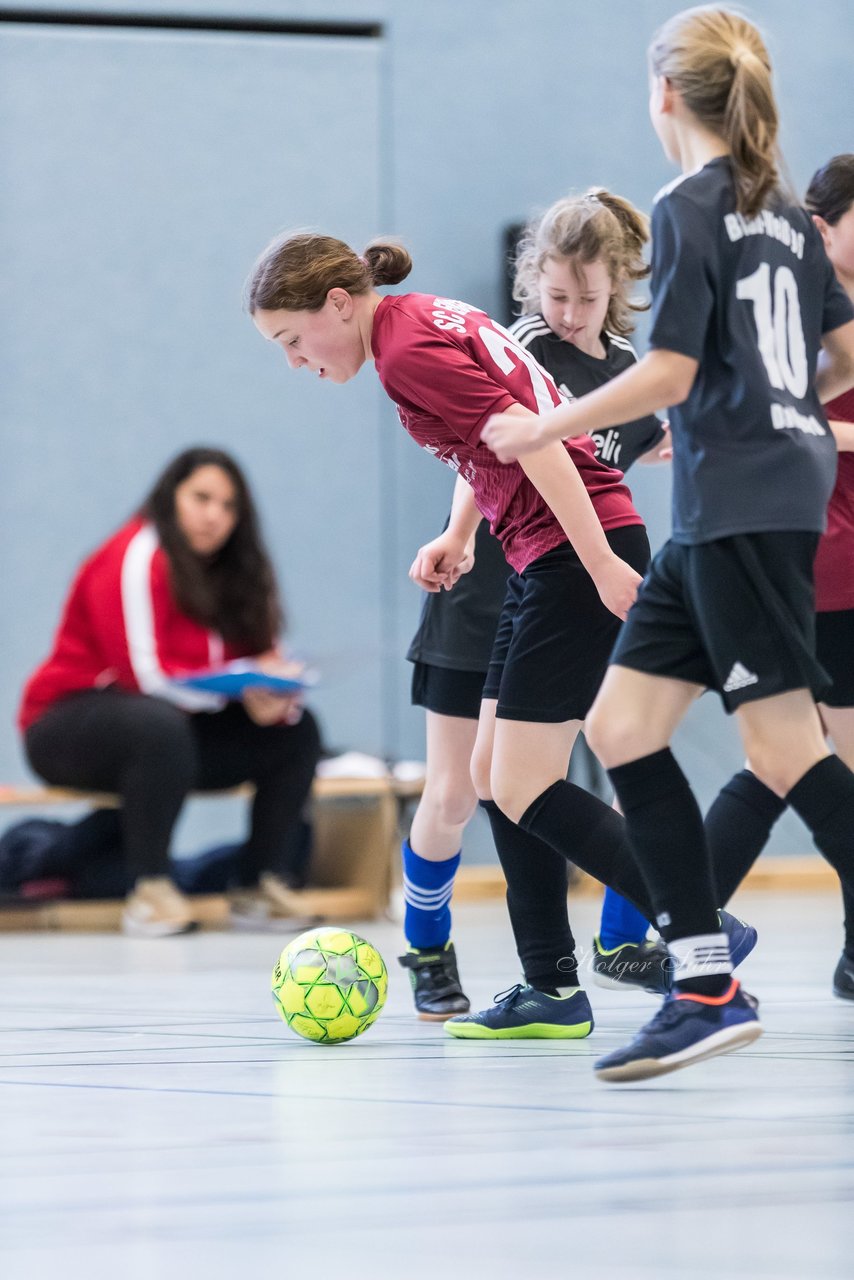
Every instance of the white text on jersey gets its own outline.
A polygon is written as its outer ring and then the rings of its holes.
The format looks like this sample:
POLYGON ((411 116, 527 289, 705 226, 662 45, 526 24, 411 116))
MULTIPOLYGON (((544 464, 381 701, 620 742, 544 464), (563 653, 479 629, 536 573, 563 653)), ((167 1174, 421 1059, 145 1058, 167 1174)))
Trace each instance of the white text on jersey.
POLYGON ((754 218, 748 219, 739 213, 729 213, 724 216, 724 222, 729 239, 734 242, 746 236, 757 235, 768 235, 790 248, 798 259, 803 259, 805 239, 803 232, 796 231, 786 219, 768 210, 764 210, 754 218))

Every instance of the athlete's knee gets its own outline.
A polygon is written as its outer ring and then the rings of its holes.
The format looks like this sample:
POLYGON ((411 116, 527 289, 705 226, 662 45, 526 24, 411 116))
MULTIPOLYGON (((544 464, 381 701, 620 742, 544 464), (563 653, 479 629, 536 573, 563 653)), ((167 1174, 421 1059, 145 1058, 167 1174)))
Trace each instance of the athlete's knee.
POLYGON ((493 768, 491 779, 492 798, 498 807, 512 822, 517 823, 539 794, 546 789, 544 785, 522 781, 510 770, 493 768))
POLYGON ((491 768, 492 760, 491 751, 476 746, 472 755, 470 766, 470 778, 476 796, 479 801, 492 800, 491 777, 491 768))
POLYGON ((647 735, 646 727, 633 716, 598 707, 594 704, 585 722, 585 736, 590 749, 604 767, 609 768, 648 754, 647 735))
POLYGON ((456 774, 452 776, 443 775, 428 779, 418 806, 431 821, 445 828, 465 826, 475 811, 478 798, 471 778, 465 775, 461 776, 456 774))
POLYGON ((756 778, 779 797, 784 798, 788 793, 820 757, 812 758, 812 754, 803 757, 798 753, 791 754, 787 751, 782 751, 775 745, 753 741, 749 751, 749 768, 756 778))

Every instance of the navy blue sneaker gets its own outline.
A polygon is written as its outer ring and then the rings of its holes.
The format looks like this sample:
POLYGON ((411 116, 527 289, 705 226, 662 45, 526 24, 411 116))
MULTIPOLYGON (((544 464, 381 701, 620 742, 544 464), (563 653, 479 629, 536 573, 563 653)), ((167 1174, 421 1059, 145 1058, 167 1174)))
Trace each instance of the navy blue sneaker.
POLYGON ((595 1062, 594 1073, 598 1079, 610 1082, 634 1082, 662 1075, 717 1055, 730 1052, 750 1044, 763 1033, 756 1011, 746 999, 737 981, 733 979, 726 993, 719 997, 708 997, 685 993, 667 997, 656 1015, 629 1045, 595 1062))
POLYGON ((593 1029, 594 1024, 592 1011, 587 997, 582 989, 567 997, 547 995, 529 986, 517 985, 496 996, 494 1006, 484 1011, 454 1017, 445 1022, 445 1031, 455 1038, 472 1039, 574 1039, 587 1037, 593 1029))
POLYGON ((721 909, 718 914, 721 931, 728 936, 731 961, 734 968, 741 964, 753 950, 757 942, 758 937, 756 929, 725 910, 721 909))

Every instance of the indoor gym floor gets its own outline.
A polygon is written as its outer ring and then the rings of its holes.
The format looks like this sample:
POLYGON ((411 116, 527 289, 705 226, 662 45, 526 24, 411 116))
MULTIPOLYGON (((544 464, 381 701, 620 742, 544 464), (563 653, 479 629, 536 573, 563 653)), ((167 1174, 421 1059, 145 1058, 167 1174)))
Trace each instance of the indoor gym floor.
MULTIPOLYGON (((742 968, 747 987, 761 997, 766 1035, 751 1048, 642 1085, 606 1087, 591 1077, 592 1059, 621 1044, 656 1007, 653 997, 588 988, 598 1023, 591 1039, 567 1043, 460 1043, 412 1017, 406 976, 396 964, 399 928, 385 921, 361 926, 389 962, 391 986, 386 1012, 364 1038, 340 1047, 313 1046, 289 1033, 272 1009, 268 976, 281 941, 273 936, 212 933, 154 943, 107 935, 0 935, 2 1034, 0 1041, 0 1275, 5 1280, 267 1277, 432 1280, 470 1277, 718 1280, 722 1277, 843 1280, 854 1272, 854 1006, 832 998, 829 983, 839 953, 841 908, 837 895, 750 893, 734 905, 760 928, 760 946, 742 968)), ((469 993, 480 1005, 515 980, 517 968, 502 904, 461 905, 454 930, 469 993)), ((574 908, 577 937, 586 946, 596 922, 596 902, 583 899, 574 908)))

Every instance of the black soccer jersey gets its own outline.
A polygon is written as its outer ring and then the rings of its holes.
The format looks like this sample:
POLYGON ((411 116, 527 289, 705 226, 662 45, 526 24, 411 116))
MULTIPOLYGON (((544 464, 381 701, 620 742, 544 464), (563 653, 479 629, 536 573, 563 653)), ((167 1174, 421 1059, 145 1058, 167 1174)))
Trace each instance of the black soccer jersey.
POLYGON ((836 449, 813 384, 822 335, 854 318, 853 307, 836 279, 812 220, 803 209, 781 202, 749 220, 737 213, 730 160, 722 156, 666 187, 657 196, 652 218, 652 347, 674 351, 699 361, 698 373, 688 399, 669 413, 674 442, 673 540, 691 545, 741 533, 790 530, 821 531, 836 471, 836 449))
POLYGON ((506 589, 507 580, 512 571, 506 560, 500 543, 490 532, 486 520, 478 526, 475 545, 475 566, 471 572, 462 576, 450 592, 427 593, 424 598, 419 625, 406 656, 408 660, 446 669, 473 672, 486 672, 506 589))
MULTIPOLYGON (((540 313, 522 316, 508 330, 550 373, 567 399, 572 400, 600 387, 637 362, 637 356, 631 343, 626 338, 608 333, 601 334, 607 352, 604 358, 591 357, 553 332, 540 313)), ((639 457, 660 442, 664 434, 662 423, 655 415, 649 416, 592 434, 598 458, 625 473, 639 457)))

